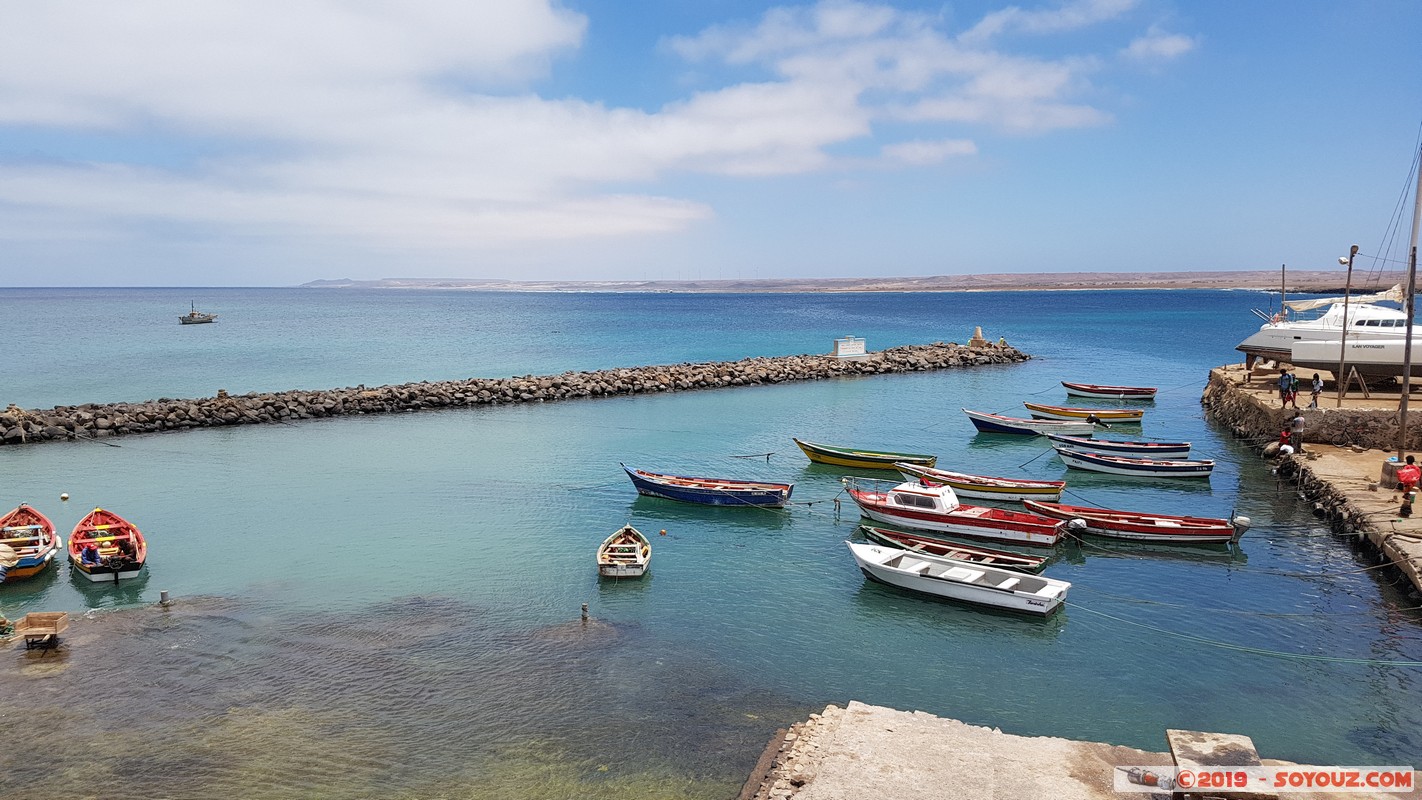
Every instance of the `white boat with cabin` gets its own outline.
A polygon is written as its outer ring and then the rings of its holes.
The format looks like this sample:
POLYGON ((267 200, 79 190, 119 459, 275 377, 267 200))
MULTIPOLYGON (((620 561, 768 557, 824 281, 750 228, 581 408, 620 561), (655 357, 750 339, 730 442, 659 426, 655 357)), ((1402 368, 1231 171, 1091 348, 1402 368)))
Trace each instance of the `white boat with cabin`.
MULTIPOLYGON (((1405 301, 1404 289, 1399 285, 1383 292, 1349 297, 1333 297, 1286 301, 1282 312, 1270 316, 1256 309, 1255 314, 1266 320, 1260 329, 1235 347, 1246 355, 1246 368, 1252 368, 1255 361, 1261 359, 1287 363, 1300 369, 1338 371, 1346 305, 1347 331, 1347 356, 1343 368, 1355 367, 1365 379, 1378 380, 1401 375, 1404 345, 1409 330, 1405 311, 1378 303, 1391 302, 1401 304, 1405 301), (1309 317, 1304 315, 1322 308, 1322 314, 1309 317)), ((1414 336, 1422 332, 1422 327, 1413 325, 1414 336)))

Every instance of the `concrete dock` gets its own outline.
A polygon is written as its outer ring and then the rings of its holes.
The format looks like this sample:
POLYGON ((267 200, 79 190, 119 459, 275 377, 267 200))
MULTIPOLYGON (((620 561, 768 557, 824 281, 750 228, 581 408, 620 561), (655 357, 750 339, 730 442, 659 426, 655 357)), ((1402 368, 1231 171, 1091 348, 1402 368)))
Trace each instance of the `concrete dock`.
MULTIPOLYGON (((1114 790, 1117 767, 1148 765, 1175 766, 1171 754, 1062 738, 1018 736, 920 712, 900 711, 851 701, 844 709, 832 705, 773 740, 737 800, 989 800, 1119 800, 1123 798, 1169 798, 1169 792, 1118 794, 1114 790)), ((1340 797, 1380 800, 1422 797, 1415 786, 1409 793, 1352 792, 1344 794, 1298 791, 1281 795, 1292 800, 1317 800, 1340 797)), ((1285 766, 1290 763, 1264 758, 1262 765, 1285 766)))
MULTIPOLYGON (((1305 421, 1302 452, 1279 458, 1278 475, 1294 483, 1318 516, 1328 519, 1336 532, 1365 539, 1411 581, 1414 591, 1422 595, 1422 503, 1416 515, 1404 518, 1399 513, 1400 501, 1387 461, 1398 455, 1398 444, 1404 437, 1399 415, 1400 391, 1370 391, 1371 397, 1361 396, 1356 387, 1340 401, 1330 382, 1317 408, 1300 408, 1305 421)), ((1296 412, 1280 407, 1276 369, 1245 371, 1241 364, 1213 369, 1202 400, 1208 416, 1263 451, 1268 443, 1277 441, 1284 420, 1296 412)), ((1422 397, 1414 389, 1409 399, 1406 453, 1422 454, 1422 397)), ((1313 373, 1300 377, 1305 385, 1313 373)))

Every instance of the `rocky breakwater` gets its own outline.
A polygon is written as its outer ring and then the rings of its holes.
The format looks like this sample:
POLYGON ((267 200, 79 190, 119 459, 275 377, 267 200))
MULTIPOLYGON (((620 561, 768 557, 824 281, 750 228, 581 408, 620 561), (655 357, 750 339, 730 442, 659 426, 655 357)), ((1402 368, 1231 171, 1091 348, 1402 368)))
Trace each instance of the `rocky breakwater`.
POLYGON ((749 358, 733 362, 688 363, 532 376, 417 383, 389 386, 231 395, 220 389, 215 397, 192 399, 160 399, 147 402, 58 406, 48 410, 23 409, 13 405, 0 414, 0 443, 7 445, 244 424, 281 423, 327 417, 698 390, 1016 363, 1031 357, 1001 341, 993 345, 976 336, 970 344, 942 343, 898 347, 855 358, 804 355, 749 358))

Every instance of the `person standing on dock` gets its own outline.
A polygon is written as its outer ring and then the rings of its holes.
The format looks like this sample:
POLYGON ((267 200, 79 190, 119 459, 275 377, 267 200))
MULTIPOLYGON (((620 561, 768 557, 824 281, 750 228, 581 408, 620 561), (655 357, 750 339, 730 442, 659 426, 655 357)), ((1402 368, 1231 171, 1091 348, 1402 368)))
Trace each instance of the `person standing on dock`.
POLYGON ((1282 370, 1278 381, 1279 393, 1281 400, 1281 408, 1287 407, 1289 400, 1289 390, 1291 383, 1291 376, 1288 370, 1282 370))
POLYGON ((1410 517, 1416 494, 1418 482, 1422 477, 1422 469, 1416 465, 1414 456, 1408 455, 1404 465, 1397 470, 1397 477, 1402 494, 1399 512, 1401 517, 1410 517))
POLYGON ((1311 385, 1311 401, 1308 408, 1318 408, 1318 404, 1325 384, 1318 373, 1314 373, 1311 385))
POLYGON ((1290 442, 1298 453, 1304 452, 1303 443, 1303 432, 1305 424, 1305 419, 1301 413, 1296 412, 1290 423, 1290 429, 1291 433, 1290 442))

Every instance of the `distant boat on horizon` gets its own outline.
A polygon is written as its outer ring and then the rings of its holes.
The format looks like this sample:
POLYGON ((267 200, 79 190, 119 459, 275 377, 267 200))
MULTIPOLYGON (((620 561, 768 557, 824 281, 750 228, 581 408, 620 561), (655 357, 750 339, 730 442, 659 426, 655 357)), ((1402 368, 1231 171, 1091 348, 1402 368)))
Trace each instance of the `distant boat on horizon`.
POLYGON ((180 323, 185 325, 196 324, 211 323, 215 321, 217 314, 200 312, 196 311, 194 302, 188 314, 179 316, 180 323))

